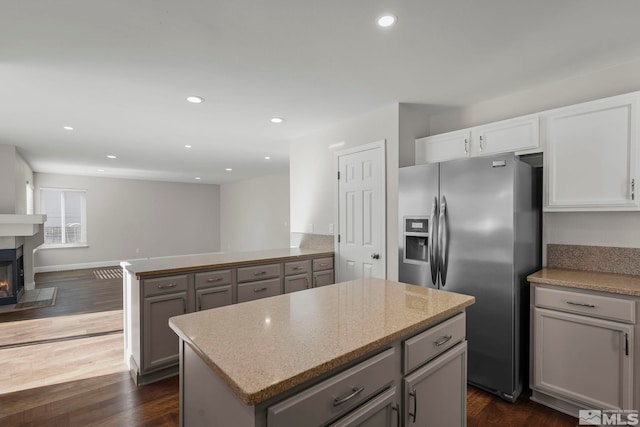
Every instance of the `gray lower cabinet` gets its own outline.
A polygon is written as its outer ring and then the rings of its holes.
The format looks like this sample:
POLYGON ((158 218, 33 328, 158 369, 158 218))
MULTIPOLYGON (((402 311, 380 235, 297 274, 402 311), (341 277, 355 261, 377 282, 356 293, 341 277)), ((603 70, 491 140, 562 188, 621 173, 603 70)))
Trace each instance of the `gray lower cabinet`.
POLYGON ((210 309, 229 305, 234 303, 232 285, 224 285, 215 287, 196 290, 196 309, 197 311, 210 309))
POLYGON ((408 427, 412 426, 429 427, 457 427, 466 426, 466 394, 467 346, 466 341, 458 344, 454 347, 403 379, 404 405, 404 425, 408 427))
POLYGON ((400 414, 400 407, 398 401, 399 397, 396 391, 396 387, 392 387, 354 411, 340 420, 330 425, 329 427, 401 427, 400 414))
POLYGON ((637 409, 640 401, 637 390, 640 376, 636 369, 638 365, 633 359, 637 349, 635 341, 639 328, 635 313, 640 309, 640 299, 621 295, 544 285, 533 283, 531 291, 531 318, 532 322, 531 353, 532 358, 530 379, 533 400, 578 417, 579 409, 614 410, 626 410, 637 409))
POLYGON ((144 298, 143 344, 142 370, 147 371, 176 364, 179 359, 179 339, 169 326, 168 321, 170 317, 185 314, 187 310, 187 291, 153 296, 144 298))
POLYGON ((294 292, 311 288, 311 282, 309 273, 302 274, 291 276, 286 276, 284 279, 284 293, 294 292))
POLYGON ((238 285, 238 303, 240 303, 282 294, 281 286, 282 280, 278 278, 266 280, 244 283, 238 285))
POLYGON ((217 270, 198 273, 194 275, 196 304, 194 309, 197 311, 215 308, 237 303, 236 290, 236 273, 235 269, 227 269, 225 270, 217 270))
POLYGON ((326 271, 313 272, 313 287, 319 287, 329 285, 334 283, 334 270, 324 270, 326 271))
POLYGON ((633 326, 595 318, 539 308, 534 308, 535 333, 534 337, 535 347, 534 358, 535 362, 533 384, 538 390, 546 391, 600 409, 632 409, 633 360, 630 353, 629 345, 633 332, 633 326))

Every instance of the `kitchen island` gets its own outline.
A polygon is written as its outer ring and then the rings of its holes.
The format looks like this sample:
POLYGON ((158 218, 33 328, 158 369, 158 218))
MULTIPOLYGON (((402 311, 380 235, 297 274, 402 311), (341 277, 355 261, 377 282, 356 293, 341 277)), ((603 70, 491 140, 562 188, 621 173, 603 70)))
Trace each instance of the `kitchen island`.
POLYGON ((428 420, 439 426, 463 426, 466 422, 466 369, 465 308, 474 302, 474 297, 378 279, 363 279, 170 318, 169 324, 180 338, 181 423, 185 426, 208 426, 269 427, 330 425, 335 426, 366 425, 387 427, 401 425, 401 418, 423 424, 428 420))
POLYGON ((146 384, 178 373, 179 354, 178 349, 179 340, 168 325, 168 319, 174 316, 302 290, 334 283, 333 252, 311 249, 285 248, 248 252, 199 254, 154 258, 122 262, 125 348, 125 361, 136 384, 146 384))

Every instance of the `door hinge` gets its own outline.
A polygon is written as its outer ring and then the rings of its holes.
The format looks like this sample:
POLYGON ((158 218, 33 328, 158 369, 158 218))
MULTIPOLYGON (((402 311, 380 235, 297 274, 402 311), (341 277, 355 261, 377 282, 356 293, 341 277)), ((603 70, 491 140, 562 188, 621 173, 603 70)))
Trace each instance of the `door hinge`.
POLYGON ((339 181, 340 177, 340 173, 338 170, 337 174, 337 178, 339 181))
POLYGON ((635 200, 635 179, 632 179, 631 182, 631 200, 635 200))
POLYGON ((338 234, 338 243, 340 243, 341 239, 340 234, 338 234))

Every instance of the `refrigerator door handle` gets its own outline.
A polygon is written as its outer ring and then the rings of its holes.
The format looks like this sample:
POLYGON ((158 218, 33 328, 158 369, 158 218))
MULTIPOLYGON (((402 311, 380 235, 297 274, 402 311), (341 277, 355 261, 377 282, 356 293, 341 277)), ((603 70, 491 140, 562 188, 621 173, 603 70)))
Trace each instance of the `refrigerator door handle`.
POLYGON ((437 229, 438 217, 438 202, 437 197, 435 197, 431 210, 429 221, 429 231, 428 229, 429 237, 429 260, 431 272, 431 279, 433 284, 435 285, 437 281, 438 267, 438 261, 437 254, 438 250, 437 241, 438 237, 437 235, 438 227, 437 229))
POLYGON ((438 225, 438 251, 439 258, 438 262, 440 273, 441 285, 443 288, 446 284, 448 261, 448 245, 449 243, 447 221, 447 206, 444 194, 442 197, 442 202, 440 206, 438 225))

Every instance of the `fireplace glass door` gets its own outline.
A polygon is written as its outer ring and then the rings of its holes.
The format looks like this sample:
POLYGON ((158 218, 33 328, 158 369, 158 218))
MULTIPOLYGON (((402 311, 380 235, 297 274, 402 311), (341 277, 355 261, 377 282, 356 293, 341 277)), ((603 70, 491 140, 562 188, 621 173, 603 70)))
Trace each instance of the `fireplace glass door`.
POLYGON ((7 263, 0 262, 0 298, 10 297, 14 296, 14 291, 12 288, 14 284, 12 276, 13 267, 11 262, 7 263))

